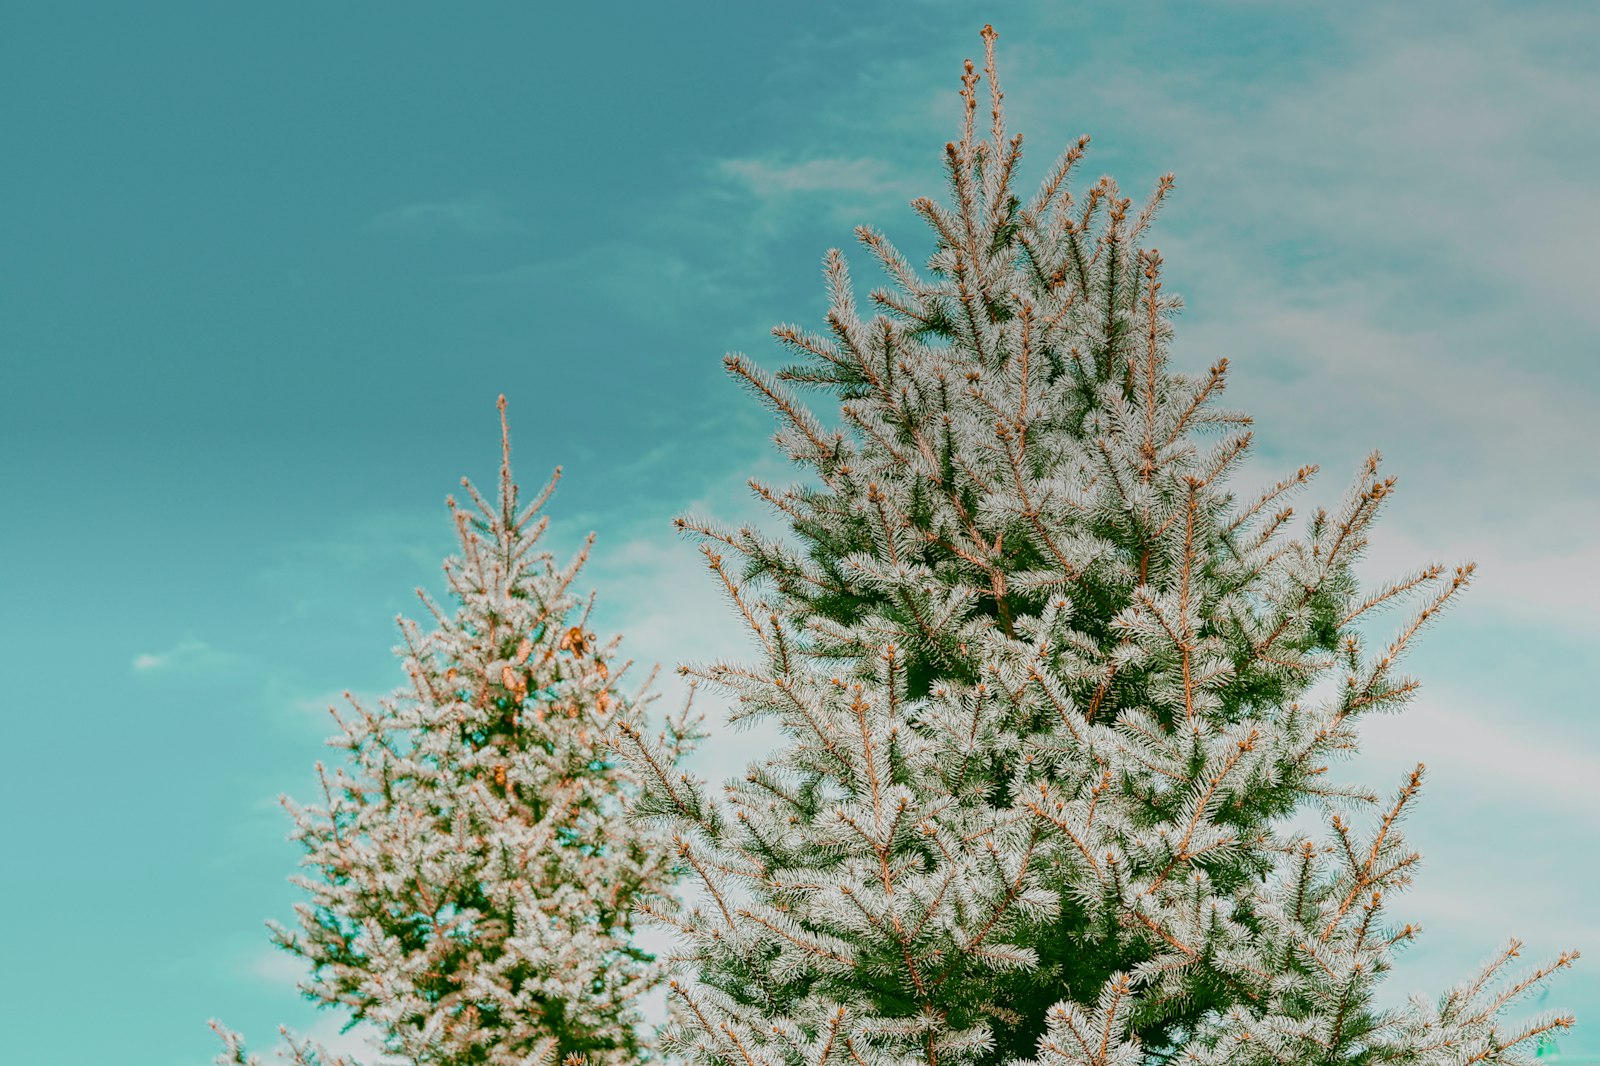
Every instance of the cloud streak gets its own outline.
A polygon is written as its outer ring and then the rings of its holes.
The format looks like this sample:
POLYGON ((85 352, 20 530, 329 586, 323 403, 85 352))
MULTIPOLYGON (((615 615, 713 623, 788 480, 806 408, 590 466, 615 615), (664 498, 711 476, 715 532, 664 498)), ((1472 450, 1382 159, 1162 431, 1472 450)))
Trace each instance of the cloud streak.
POLYGON ((786 161, 771 156, 723 159, 713 165, 713 173, 729 182, 742 186, 757 197, 768 199, 807 194, 855 194, 874 198, 892 195, 897 197, 913 195, 911 183, 883 160, 868 158, 816 158, 786 161))
POLYGON ((188 674, 227 667, 239 660, 235 654, 216 649, 204 641, 186 639, 161 652, 145 652, 135 655, 131 661, 131 669, 137 673, 150 674, 159 672, 188 674))
POLYGON ((501 199, 485 192, 453 199, 412 203, 381 212, 369 221, 368 228, 375 232, 425 234, 448 233, 479 236, 523 232, 524 225, 511 214, 501 199))
POLYGON ((715 160, 708 171, 721 187, 712 195, 746 203, 739 216, 748 229, 770 238, 793 227, 797 221, 824 218, 843 228, 867 221, 867 215, 902 205, 919 192, 919 185, 885 159, 868 156, 839 156, 799 158, 777 153, 715 160))

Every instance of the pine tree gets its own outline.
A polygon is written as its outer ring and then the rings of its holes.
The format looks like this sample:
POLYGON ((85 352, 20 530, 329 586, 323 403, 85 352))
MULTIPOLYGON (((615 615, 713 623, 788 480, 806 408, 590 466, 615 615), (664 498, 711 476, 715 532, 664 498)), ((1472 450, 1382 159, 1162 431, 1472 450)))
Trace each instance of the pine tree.
MULTIPOLYGON (((418 590, 437 626, 429 632, 402 618, 403 660, 410 683, 373 708, 351 698, 352 713, 333 712, 341 733, 329 742, 348 755, 332 772, 318 763, 324 802, 304 808, 285 798, 310 874, 293 879, 310 898, 297 905, 298 930, 271 923, 275 943, 313 966, 301 992, 320 1006, 341 1006, 379 1029, 387 1052, 417 1066, 527 1066, 579 1055, 595 1066, 635 1062, 648 1055, 639 1037, 638 997, 660 979, 652 957, 632 943, 634 906, 671 892, 677 875, 663 840, 620 817, 638 782, 608 747, 617 726, 642 729, 649 682, 633 696, 621 692, 616 640, 600 644, 571 590, 594 538, 563 568, 538 544, 548 521, 539 514, 561 472, 530 505, 522 506, 512 475, 503 396, 499 499, 491 505, 464 479, 473 510, 449 501, 461 550, 444 567, 457 608, 452 617, 418 590)), ((687 717, 673 720, 658 740, 673 762, 693 739, 687 717)), ((218 1063, 253 1064, 238 1036, 212 1022, 227 1046, 218 1063)), ((349 1064, 290 1038, 296 1063, 349 1064)))
POLYGON ((1315 512, 1297 540, 1284 501, 1316 472, 1308 466, 1240 503, 1226 484, 1252 443, 1245 415, 1216 408, 1228 361, 1193 376, 1169 368, 1167 351, 1178 300, 1162 287, 1160 253, 1139 244, 1174 180, 1167 174, 1139 213, 1107 177, 1076 199, 1066 184, 1088 141, 1071 144, 1026 203, 1013 191, 1022 141, 1006 133, 989 26, 984 73, 965 66, 963 135, 944 149, 952 202, 913 201, 937 246, 923 276, 875 229, 856 234, 893 284, 870 294, 879 314, 863 321, 842 254, 828 252, 826 333, 780 324, 773 334, 801 363, 770 376, 736 353, 726 364, 781 420, 777 441, 810 479, 788 490, 750 482, 783 521, 782 537, 685 518, 758 645, 764 662, 689 668, 738 697, 737 717, 775 721, 785 745, 715 798, 634 729, 625 748, 648 783, 639 811, 671 825, 701 891, 693 905, 648 907, 680 934, 672 1048, 699 1064, 1001 1064, 1525 1062, 1539 1036, 1572 1021, 1548 1015, 1508 1028, 1501 1011, 1577 954, 1497 986, 1517 942, 1436 1003, 1381 1010, 1373 998, 1394 952, 1418 931, 1388 915, 1418 860, 1398 829, 1422 782, 1420 765, 1390 800, 1325 783, 1328 761, 1356 748, 1362 716, 1401 707, 1418 685, 1395 669, 1416 636, 1468 585, 1473 567, 1432 565, 1365 593, 1352 572, 1393 484, 1371 456, 1339 510, 1315 512), (1361 631, 1373 616, 1410 599, 1414 612, 1378 653, 1367 653, 1361 631), (790 388, 815 387, 837 400, 841 429, 830 430, 790 388), (1288 831, 1289 815, 1322 810, 1320 838, 1288 831), (988 80, 991 135, 978 137, 979 83, 988 80))

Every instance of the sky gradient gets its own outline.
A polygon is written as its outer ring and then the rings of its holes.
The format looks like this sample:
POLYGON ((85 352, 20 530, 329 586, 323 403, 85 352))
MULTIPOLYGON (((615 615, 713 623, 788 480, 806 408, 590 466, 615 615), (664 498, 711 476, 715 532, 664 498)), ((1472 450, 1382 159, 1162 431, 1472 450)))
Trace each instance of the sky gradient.
MULTIPOLYGON (((329 1038, 338 1026, 296 997, 297 965, 269 947, 262 920, 290 920, 296 856, 277 795, 309 797, 338 692, 382 693, 399 683, 394 616, 417 613, 413 588, 437 589, 452 530, 442 501, 464 474, 491 484, 498 456, 495 396, 507 394, 519 477, 530 490, 562 463, 549 537, 562 552, 599 532, 589 576, 601 621, 644 663, 744 654, 735 620, 670 518, 687 510, 768 523, 743 488, 748 476, 787 480, 767 416, 723 375, 725 350, 777 364, 772 324, 822 322, 821 255, 869 221, 917 259, 931 247, 907 200, 942 193, 941 147, 959 131, 959 66, 994 22, 1011 127, 1026 134, 1025 189, 1078 133, 1094 137, 1077 188, 1108 172, 1138 201, 1168 169, 1178 184, 1151 236, 1185 302, 1172 354, 1180 371, 1230 357, 1228 404, 1256 417, 1256 455, 1240 493, 1310 462, 1324 470, 1307 503, 1334 503, 1372 448, 1401 481, 1363 569, 1372 582, 1428 562, 1478 561, 1476 586, 1427 633, 1409 665, 1424 687, 1409 712, 1367 724, 1365 753, 1338 772, 1388 793, 1418 760, 1430 775, 1408 831, 1426 861, 1397 913, 1426 927, 1389 982, 1396 993, 1439 992, 1516 934, 1530 963, 1572 946, 1589 955, 1548 997, 1581 1019, 1562 1049, 1600 1055, 1600 731, 1592 680, 1600 666, 1599 300, 1594 295, 1600 156, 1600 8, 1590 3, 1213 4, 899 3, 533 5, 61 3, 10 4, 0 34, 0 491, 12 516, 1 525, 5 858, 0 861, 0 1059, 38 1066, 208 1063, 216 1015, 266 1049, 279 1022, 329 1038)), ((714 779, 741 769, 752 742, 719 730, 698 761, 714 779)), ((865 257, 851 253, 863 289, 878 283, 865 257)))

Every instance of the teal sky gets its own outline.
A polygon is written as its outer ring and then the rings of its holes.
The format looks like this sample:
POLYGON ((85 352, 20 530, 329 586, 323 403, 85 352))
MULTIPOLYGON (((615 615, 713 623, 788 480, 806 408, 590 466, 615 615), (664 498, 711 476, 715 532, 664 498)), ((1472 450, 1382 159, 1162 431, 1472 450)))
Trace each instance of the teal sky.
MULTIPOLYGON (((777 321, 821 322, 821 255, 867 221, 919 255, 928 246, 905 201, 941 191, 940 150, 958 129, 960 64, 993 21, 1012 124, 1032 147, 1027 183, 1079 132, 1094 136, 1082 183, 1109 171, 1138 199, 1170 168, 1179 185, 1152 237, 1188 306, 1176 325, 1180 369, 1231 358, 1229 402, 1258 420, 1250 488, 1308 461, 1324 467, 1313 502, 1333 502, 1373 447, 1401 485, 1366 568, 1373 580, 1430 560, 1479 562, 1477 586, 1431 630, 1410 664, 1425 686, 1409 713, 1367 726, 1368 752, 1341 772, 1388 792, 1419 759, 1431 774, 1409 833, 1427 859, 1403 909, 1426 929, 1390 981, 1396 995, 1443 989, 1515 933, 1531 962, 1575 946, 1591 956, 1548 999, 1581 1017, 1564 1050, 1600 1052, 1600 730, 1592 681, 1600 664, 1599 310, 1593 249, 1600 245, 1600 8, 1588 2, 1349 4, 1199 3, 413 4, 10 3, 0 28, 0 483, 5 851, 0 861, 0 1059, 38 1066, 208 1063, 215 1014, 267 1049, 278 1022, 330 1037, 338 1026, 297 999, 295 965, 271 951, 262 921, 290 919, 295 854, 276 795, 309 796, 338 691, 383 692, 399 682, 394 624, 453 543, 443 501, 463 473, 488 483, 497 461, 496 395, 508 394, 520 477, 531 489, 559 462, 567 474, 549 509, 558 548, 600 533, 589 580, 633 656, 667 663, 743 652, 732 618, 669 518, 685 510, 754 517, 744 478, 784 476, 766 418, 720 371, 727 349, 777 362, 766 332, 777 321)), ((750 742, 719 733, 699 760, 714 777, 742 767, 750 742)))

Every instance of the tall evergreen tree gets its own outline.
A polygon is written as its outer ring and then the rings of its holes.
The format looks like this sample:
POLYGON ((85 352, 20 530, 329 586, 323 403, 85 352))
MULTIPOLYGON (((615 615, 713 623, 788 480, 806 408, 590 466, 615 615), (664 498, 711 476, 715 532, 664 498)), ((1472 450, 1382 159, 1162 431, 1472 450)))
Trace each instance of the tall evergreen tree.
POLYGON ((1088 142, 1070 145, 1026 203, 1013 190, 1023 140, 1006 134, 990 27, 984 27, 985 71, 965 66, 963 135, 944 149, 952 202, 913 201, 937 245, 924 276, 872 228, 856 234, 893 284, 870 295, 880 314, 863 321, 842 254, 828 252, 826 333, 780 324, 774 336, 802 362, 771 377, 737 354, 726 365, 780 418, 778 442, 812 479, 788 490, 751 482, 786 524, 783 537, 686 518, 763 652, 763 663, 691 669, 737 695, 739 716, 776 721, 786 744, 714 798, 634 728, 625 747, 648 784, 641 810, 671 825, 702 890, 694 905, 649 907, 680 932, 680 957, 694 972, 671 986, 682 1013, 670 1046, 703 1064, 1001 1064, 1522 1062, 1539 1036, 1572 1020, 1548 1015, 1508 1028, 1501 1010, 1577 953, 1496 987, 1517 943, 1436 1003, 1382 1010, 1373 998, 1394 951, 1417 932, 1387 915, 1417 861, 1398 829, 1422 782, 1420 765, 1391 800, 1325 783, 1328 761, 1355 748, 1362 716, 1401 707, 1418 685, 1396 669, 1416 635, 1468 584, 1473 567, 1429 565, 1371 592, 1359 589, 1352 569, 1394 484, 1370 457, 1341 508, 1314 512, 1301 538, 1290 539, 1288 497, 1315 473, 1310 466, 1239 502, 1227 484, 1252 442, 1245 415, 1216 408, 1228 361, 1191 376, 1168 367, 1169 321, 1180 302, 1162 287, 1160 253, 1139 243, 1173 181, 1168 174, 1141 212, 1105 177, 1076 199, 1066 185, 1088 142), (1408 598, 1416 608, 1381 651, 1366 652, 1360 627, 1408 598), (832 432, 789 388, 815 386, 837 401, 843 428, 832 432), (1313 806, 1327 817, 1320 838, 1288 831, 1287 817, 1313 806), (990 135, 978 134, 979 84, 987 79, 990 135))
MULTIPOLYGON (((637 781, 608 748, 616 727, 643 729, 647 685, 633 696, 621 692, 615 641, 599 643, 571 590, 590 546, 562 568, 538 545, 548 520, 539 514, 557 478, 530 505, 521 503, 512 475, 502 396, 502 461, 497 502, 489 503, 464 480, 473 509, 449 501, 461 549, 444 567, 457 610, 449 615, 418 590, 436 624, 430 633, 402 619, 404 667, 411 683, 373 708, 351 698, 352 715, 333 711, 341 732, 329 742, 348 755, 331 773, 319 762, 323 803, 303 808, 285 798, 310 874, 293 879, 310 898, 297 906, 299 929, 271 925, 276 944, 312 964, 301 992, 321 1006, 341 1006, 381 1031, 385 1051, 417 1066, 527 1066, 580 1055, 593 1065, 635 1063, 646 1053, 639 1036, 638 997, 659 979, 651 956, 632 943, 634 907, 670 892, 677 876, 664 840, 620 817, 637 781)), ((658 739, 674 761, 692 739, 688 722, 680 717, 658 739)), ((227 1046, 218 1063, 253 1064, 238 1036, 212 1022, 227 1046)), ((296 1062, 346 1064, 291 1037, 296 1062)))

